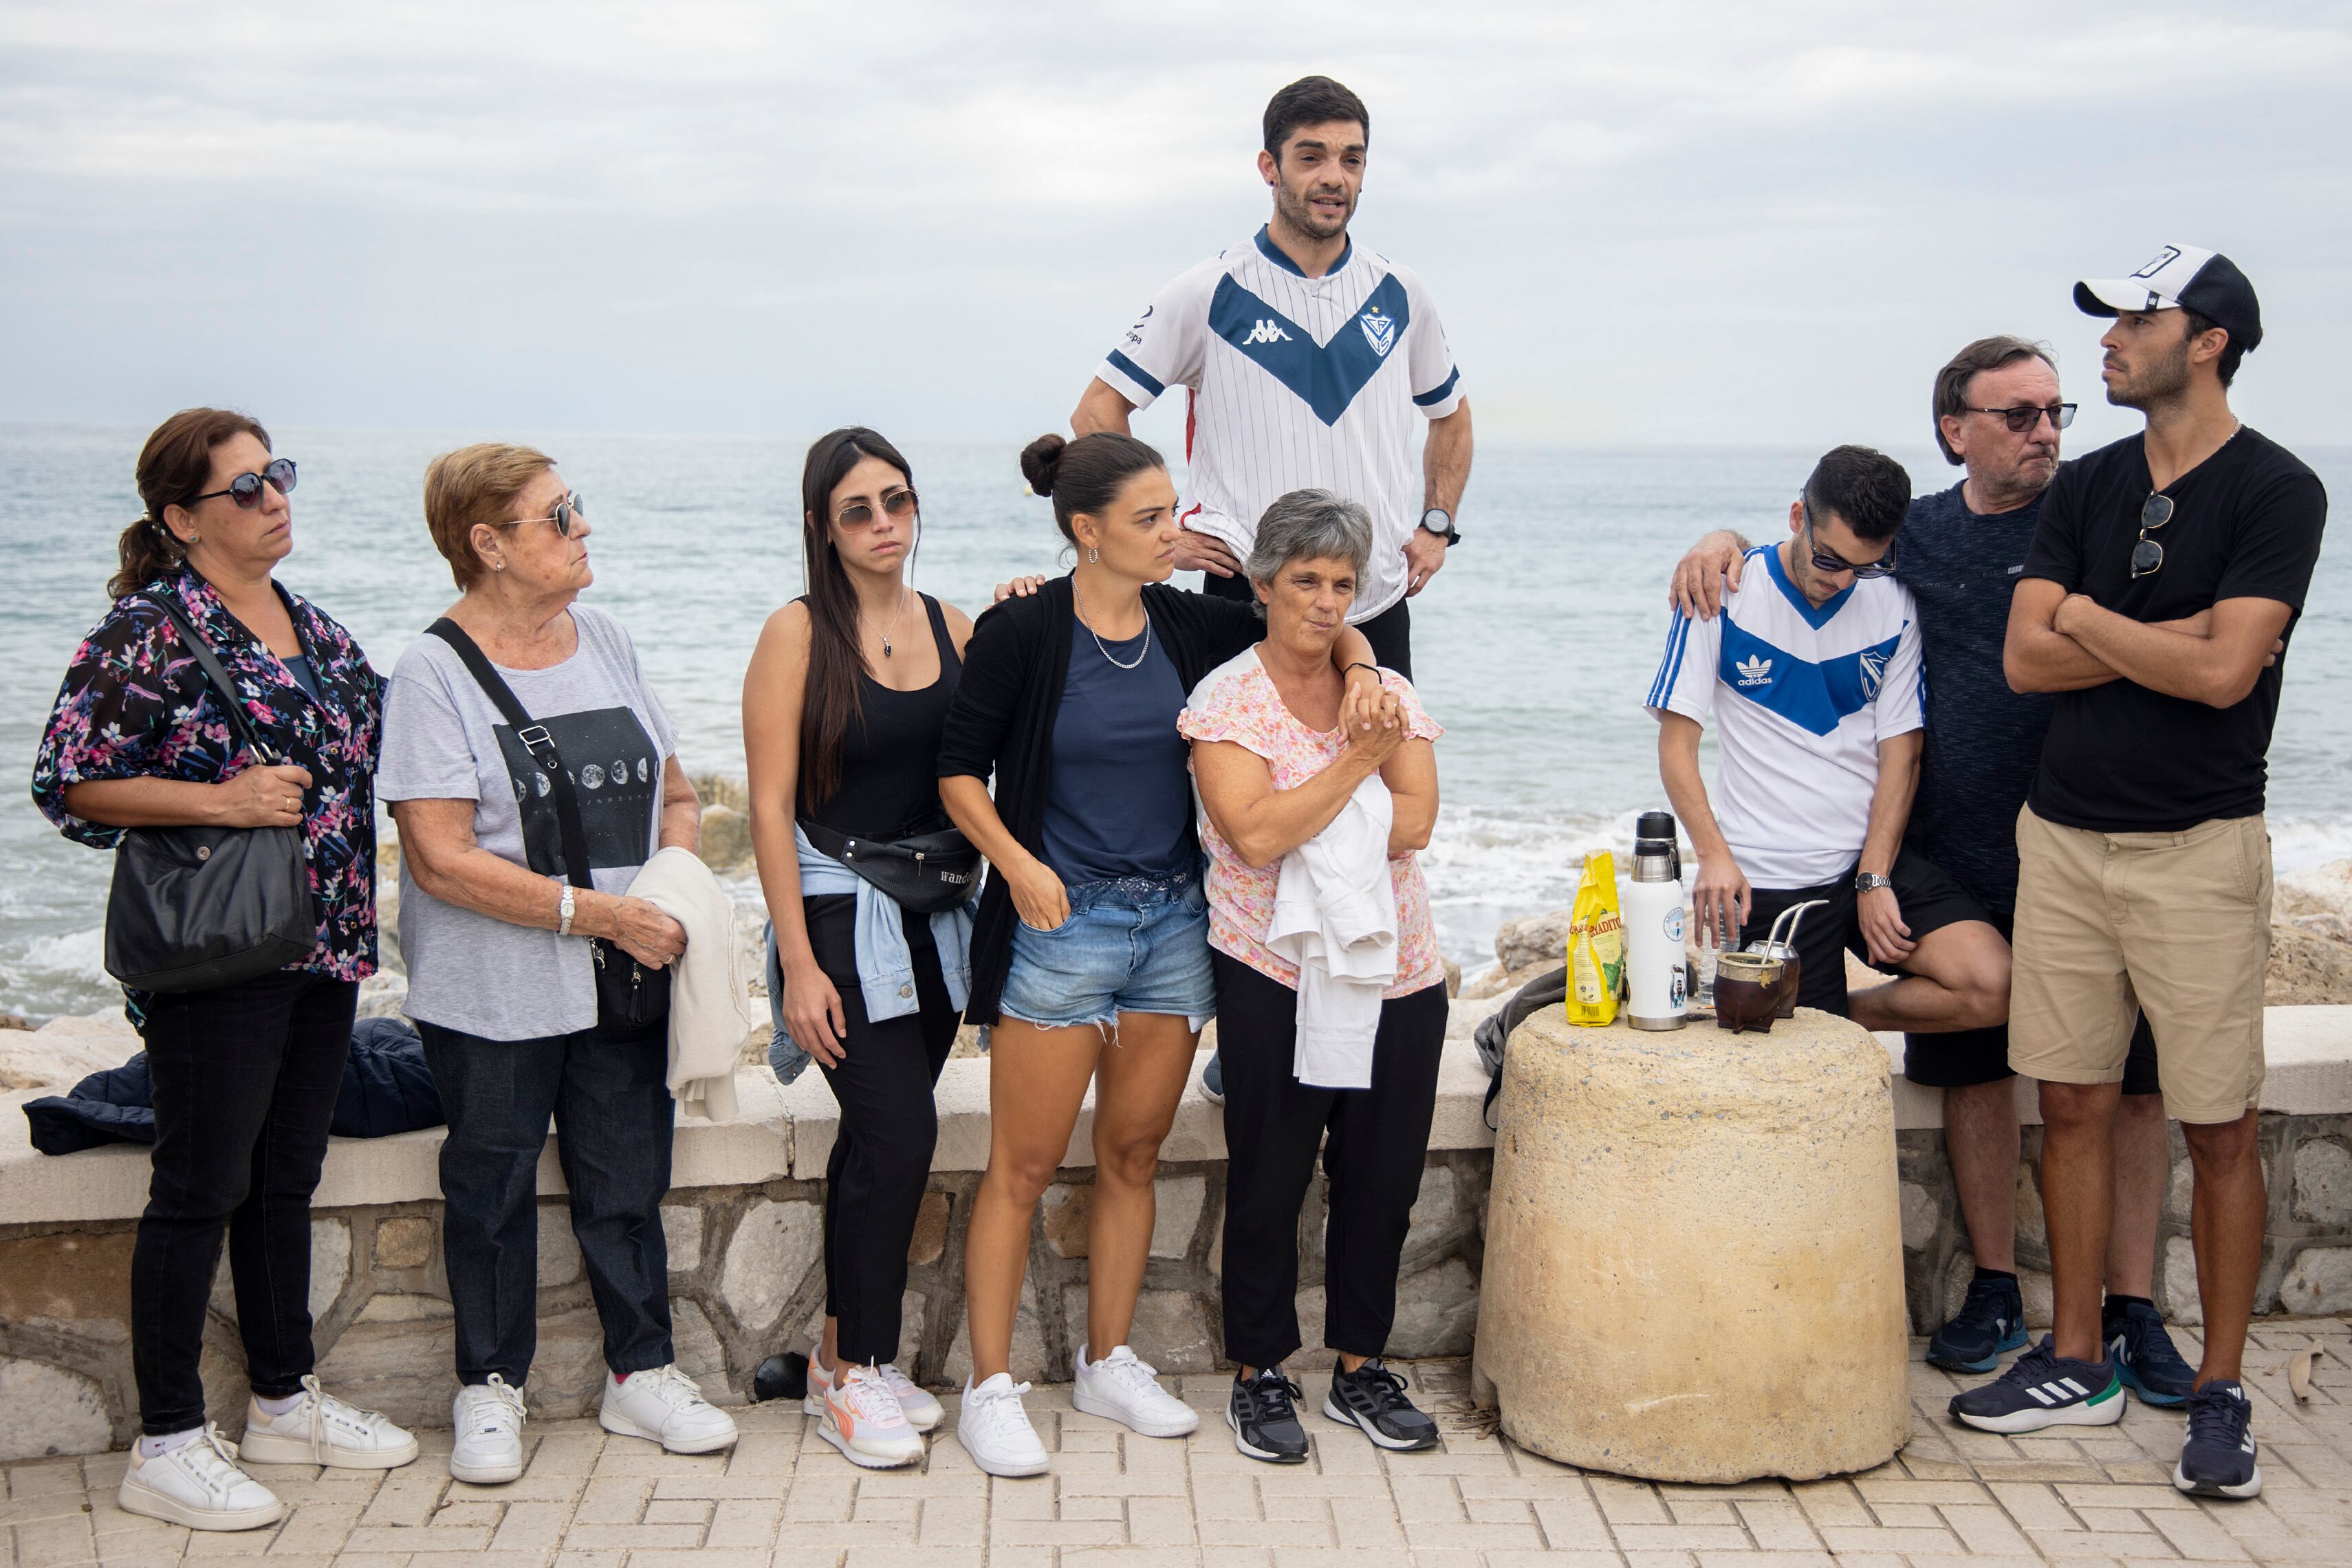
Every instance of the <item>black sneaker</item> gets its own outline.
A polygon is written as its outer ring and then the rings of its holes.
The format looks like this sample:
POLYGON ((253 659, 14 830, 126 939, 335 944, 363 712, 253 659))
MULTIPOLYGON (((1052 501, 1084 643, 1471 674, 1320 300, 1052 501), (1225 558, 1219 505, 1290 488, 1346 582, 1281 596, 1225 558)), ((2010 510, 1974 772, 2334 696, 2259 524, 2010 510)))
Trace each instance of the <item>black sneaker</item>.
POLYGON ((1323 1413, 1328 1418, 1359 1427, 1377 1447, 1394 1451, 1419 1451, 1437 1447, 1440 1438, 1435 1422, 1405 1397, 1406 1379, 1386 1367, 1380 1358, 1370 1358, 1353 1373, 1336 1363, 1323 1413))
POLYGON ((1972 1279, 1961 1310, 1930 1337, 1926 1354, 1928 1363, 1956 1372, 1979 1373, 1992 1371, 2000 1353, 2022 1348, 2028 1342, 2020 1288, 2014 1277, 1978 1277, 1972 1279))
POLYGON ((1226 1421, 1234 1432, 1236 1449, 1249 1457, 1276 1464, 1303 1464, 1308 1457, 1310 1442, 1297 1415, 1295 1403, 1303 1391, 1288 1381, 1278 1367, 1263 1368, 1247 1383, 1237 1378, 1230 1388, 1226 1421))
POLYGON ((2116 1309, 2111 1305, 2103 1323, 2103 1338, 2125 1384, 2147 1405, 2168 1407, 2184 1404, 2194 1386, 2194 1371, 2178 1352, 2166 1329, 2161 1314, 2152 1306, 2135 1300, 2116 1309))
POLYGON ((2000 1378, 1954 1396, 1948 1408, 1955 1418, 1979 1429, 2007 1434, 2025 1433, 2062 1425, 2097 1426, 2121 1421, 2126 1404, 2121 1381, 2112 1360, 2095 1363, 2056 1356, 2053 1335, 2047 1337, 2018 1359, 2000 1378))
POLYGON ((2200 1496, 2244 1500, 2259 1496, 2262 1487, 2255 1440, 2250 1436, 2251 1407, 2240 1383, 2215 1379, 2188 1396, 2188 1432, 2173 1479, 2177 1489, 2200 1496))

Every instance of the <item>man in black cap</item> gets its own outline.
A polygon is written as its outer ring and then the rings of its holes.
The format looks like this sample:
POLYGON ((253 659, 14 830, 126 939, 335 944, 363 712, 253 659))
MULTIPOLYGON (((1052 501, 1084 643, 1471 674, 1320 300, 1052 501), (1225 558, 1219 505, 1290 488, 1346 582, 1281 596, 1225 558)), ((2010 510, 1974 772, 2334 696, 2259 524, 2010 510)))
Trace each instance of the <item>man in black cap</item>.
POLYGON ((2042 1178, 2057 1328, 1998 1381, 1955 1397, 1951 1413, 1973 1426, 2006 1433, 2120 1420, 2124 1389, 2101 1333, 2101 1281, 2113 1205, 2112 1119, 2134 1023, 2143 1010, 2152 1023, 2166 1110, 2181 1123, 2195 1171, 2192 1226, 2205 1338, 2176 1486, 2204 1496, 2250 1498, 2262 1487, 2240 1366, 2262 1256, 2267 1201, 2256 1136, 2272 887, 2263 795, 2284 651, 2320 550, 2326 497, 2310 468, 2232 416, 2226 389, 2263 332, 2253 288, 2225 256, 2173 245, 2128 279, 2076 284, 2077 306, 2115 321, 2101 340, 2109 402, 2144 412, 2147 429, 2062 468, 2050 486, 2012 605, 2004 660, 2014 689, 2060 693, 2031 795, 2021 816, 2009 1061, 2039 1084, 2045 1129, 2042 1178))

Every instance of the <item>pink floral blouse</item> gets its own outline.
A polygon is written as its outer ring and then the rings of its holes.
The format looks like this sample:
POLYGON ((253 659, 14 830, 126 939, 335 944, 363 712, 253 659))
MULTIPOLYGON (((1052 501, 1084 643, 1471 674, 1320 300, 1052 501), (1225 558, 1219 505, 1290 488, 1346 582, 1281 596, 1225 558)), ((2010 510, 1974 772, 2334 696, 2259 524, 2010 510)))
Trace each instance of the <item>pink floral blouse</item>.
MULTIPOLYGON (((1252 647, 1203 679, 1179 717, 1179 731, 1189 739, 1234 742, 1267 761, 1276 790, 1297 787, 1337 761, 1345 742, 1340 731, 1312 731, 1290 712, 1252 647)), ((1274 914, 1281 863, 1254 868, 1240 858, 1203 811, 1199 832, 1212 861, 1205 884, 1210 915, 1210 945, 1286 985, 1297 986, 1297 967, 1264 945, 1274 914)), ((1402 997, 1444 981, 1444 971, 1425 882, 1415 854, 1391 856, 1390 865, 1398 913, 1398 977, 1383 996, 1402 997)), ((1423 710, 1410 683, 1391 670, 1381 671, 1384 688, 1398 697, 1412 737, 1434 741, 1444 732, 1423 710)))

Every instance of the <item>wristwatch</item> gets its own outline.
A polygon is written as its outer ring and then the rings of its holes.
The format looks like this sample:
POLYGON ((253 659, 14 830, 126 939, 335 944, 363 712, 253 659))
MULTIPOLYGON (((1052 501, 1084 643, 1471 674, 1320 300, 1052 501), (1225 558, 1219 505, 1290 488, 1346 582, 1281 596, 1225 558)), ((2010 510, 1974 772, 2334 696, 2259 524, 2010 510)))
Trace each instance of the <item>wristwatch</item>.
POLYGON ((1461 537, 1449 513, 1444 509, 1433 507, 1426 510, 1420 520, 1421 528, 1445 540, 1449 545, 1459 542, 1461 537))
POLYGON ((1859 893, 1884 889, 1891 889, 1893 883, 1888 876, 1861 871, 1853 879, 1853 888, 1859 893))
POLYGON ((559 904, 559 918, 558 935, 564 938, 570 936, 575 914, 575 887, 568 882, 563 885, 559 904))

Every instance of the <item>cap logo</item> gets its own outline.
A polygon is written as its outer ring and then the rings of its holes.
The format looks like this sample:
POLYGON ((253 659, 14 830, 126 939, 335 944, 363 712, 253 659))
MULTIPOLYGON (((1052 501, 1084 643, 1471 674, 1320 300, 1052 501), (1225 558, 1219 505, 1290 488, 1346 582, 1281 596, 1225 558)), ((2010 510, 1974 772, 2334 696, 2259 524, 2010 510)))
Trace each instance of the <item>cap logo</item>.
POLYGON ((2130 275, 2134 279, 2151 279, 2180 258, 2182 253, 2179 247, 2166 246, 2156 258, 2130 275))

